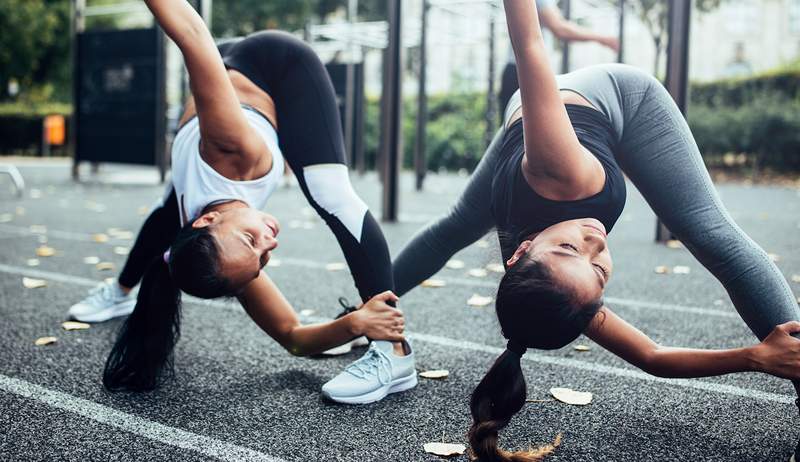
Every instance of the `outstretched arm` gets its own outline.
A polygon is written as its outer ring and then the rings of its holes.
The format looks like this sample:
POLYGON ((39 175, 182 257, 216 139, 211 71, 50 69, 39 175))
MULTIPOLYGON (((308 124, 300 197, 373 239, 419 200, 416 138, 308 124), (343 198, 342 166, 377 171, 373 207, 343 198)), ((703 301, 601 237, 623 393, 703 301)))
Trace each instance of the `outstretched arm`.
POLYGON ((542 26, 548 29, 559 39, 563 41, 590 41, 598 43, 615 51, 619 51, 619 41, 616 37, 609 35, 599 34, 564 18, 559 9, 553 5, 539 10, 539 16, 542 26))
POLYGON ((204 155, 227 154, 254 155, 265 146, 262 140, 251 129, 241 110, 238 98, 213 39, 201 17, 185 0, 144 0, 162 28, 181 50, 190 79, 190 85, 197 109, 203 141, 204 155))
POLYGON ((661 346, 604 306, 585 333, 593 340, 608 350, 647 373, 661 377, 674 378, 684 378, 714 376, 737 372, 763 372, 781 377, 795 380, 800 378, 800 340, 791 337, 791 333, 800 331, 800 322, 790 322, 777 326, 765 340, 757 345, 742 348, 722 350, 714 350, 679 348, 661 346))
POLYGON ((238 298, 247 313, 259 327, 278 342, 293 355, 304 356, 318 353, 343 344, 357 336, 366 335, 372 339, 381 340, 402 341, 404 324, 401 312, 386 303, 399 300, 394 294, 388 291, 375 296, 356 311, 331 322, 309 325, 301 325, 296 313, 280 291, 265 273, 261 272, 258 278, 249 284, 238 298))
POLYGON ((509 32, 516 59, 522 106, 525 152, 522 169, 526 179, 541 194, 541 188, 553 193, 553 199, 576 199, 595 193, 601 189, 604 181, 603 169, 598 160, 580 145, 562 101, 554 74, 551 69, 538 18, 534 0, 504 0, 505 10, 509 32))

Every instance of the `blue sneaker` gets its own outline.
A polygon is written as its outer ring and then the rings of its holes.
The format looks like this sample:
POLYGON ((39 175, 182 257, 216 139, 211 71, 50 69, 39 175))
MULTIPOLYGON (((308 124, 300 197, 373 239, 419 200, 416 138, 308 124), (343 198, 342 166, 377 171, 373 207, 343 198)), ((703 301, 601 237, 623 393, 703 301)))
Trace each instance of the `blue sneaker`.
POLYGON ((417 375, 414 362, 414 355, 410 345, 406 342, 407 356, 398 356, 394 353, 392 343, 388 341, 373 341, 365 355, 351 364, 341 373, 323 385, 322 392, 325 397, 336 402, 351 404, 365 404, 379 401, 389 394, 409 390, 417 385, 417 375))

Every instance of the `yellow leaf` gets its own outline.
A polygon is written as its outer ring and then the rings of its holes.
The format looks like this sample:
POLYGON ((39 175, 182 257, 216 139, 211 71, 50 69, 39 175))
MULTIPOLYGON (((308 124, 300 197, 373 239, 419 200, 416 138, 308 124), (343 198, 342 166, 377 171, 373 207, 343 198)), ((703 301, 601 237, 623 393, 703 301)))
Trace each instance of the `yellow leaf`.
POLYGON ((455 259, 451 259, 446 263, 446 267, 452 269, 462 269, 465 267, 465 263, 463 261, 455 259))
POLYGON ((420 284, 422 287, 433 288, 438 288, 446 286, 446 282, 442 280, 434 279, 426 279, 420 284))
POLYGON ((430 370, 428 371, 420 372, 419 375, 421 377, 431 379, 443 379, 449 376, 449 370, 430 370))
POLYGON ((95 256, 88 256, 83 258, 83 261, 85 264, 94 265, 98 264, 100 261, 99 257, 95 256))
POLYGON ((34 289, 48 286, 46 280, 23 277, 23 287, 30 289, 34 289))
POLYGON ((36 255, 40 257, 50 257, 54 255, 55 255, 55 250, 54 248, 42 245, 36 249, 36 255))
POLYGON ((29 266, 39 266, 40 262, 38 259, 33 258, 27 260, 26 263, 29 266))
POLYGON ((689 274, 691 270, 690 271, 690 267, 678 265, 680 266, 675 266, 671 271, 675 274, 689 274))
POLYGON ((674 249, 678 249, 683 247, 681 241, 677 240, 668 240, 666 244, 668 248, 674 249))
POLYGON ((435 443, 426 443, 423 447, 425 452, 443 457, 450 457, 464 454, 466 451, 466 446, 462 444, 454 444, 433 442, 435 443))
POLYGON ((586 345, 578 344, 573 347, 575 351, 585 352, 590 351, 591 348, 590 347, 586 345))
POLYGON ((34 343, 35 343, 36 346, 40 346, 49 345, 57 342, 57 338, 55 337, 50 336, 48 337, 43 337, 36 339, 34 343))
POLYGON ((128 247, 116 246, 118 247, 114 247, 113 252, 118 255, 126 256, 130 253, 130 249, 128 247))
POLYGON ((95 265, 96 269, 100 271, 114 270, 114 264, 110 262, 100 262, 95 265))
POLYGON ((337 262, 333 263, 329 263, 325 265, 325 269, 329 271, 340 271, 346 269, 347 267, 345 263, 337 262))
POLYGON ((501 264, 496 263, 486 264, 486 269, 492 272, 499 273, 505 273, 505 269, 503 265, 501 264))
POLYGON ((668 274, 670 271, 669 267, 665 266, 658 266, 653 270, 658 274, 668 274))
POLYGON ((67 331, 78 330, 83 330, 88 329, 92 326, 87 323, 70 321, 66 321, 62 323, 62 328, 67 331))
POLYGON ((475 269, 471 269, 466 273, 470 276, 479 278, 484 277, 486 277, 488 273, 486 269, 480 268, 473 268, 475 269))
POLYGON ((589 392, 581 392, 566 388, 554 387, 549 390, 552 396, 559 401, 573 405, 587 405, 592 402, 593 395, 589 392))
POLYGON ((91 236, 91 239, 95 242, 100 243, 104 243, 108 242, 109 238, 108 234, 102 233, 96 233, 91 236))
POLYGON ((493 300, 492 297, 482 296, 478 294, 473 294, 467 301, 468 305, 476 307, 483 307, 491 304, 493 300))

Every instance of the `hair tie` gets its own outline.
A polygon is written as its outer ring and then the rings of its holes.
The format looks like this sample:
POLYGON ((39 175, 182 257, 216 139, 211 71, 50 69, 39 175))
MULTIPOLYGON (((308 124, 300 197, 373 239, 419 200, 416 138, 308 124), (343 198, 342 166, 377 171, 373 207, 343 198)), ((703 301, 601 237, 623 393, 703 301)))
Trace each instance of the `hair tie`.
POLYGON ((164 252, 163 257, 163 261, 167 264, 169 264, 170 257, 171 253, 171 249, 168 249, 164 252))
POLYGON ((508 350, 514 353, 518 356, 521 357, 524 355, 528 348, 525 344, 519 342, 509 338, 507 345, 507 350, 508 350))

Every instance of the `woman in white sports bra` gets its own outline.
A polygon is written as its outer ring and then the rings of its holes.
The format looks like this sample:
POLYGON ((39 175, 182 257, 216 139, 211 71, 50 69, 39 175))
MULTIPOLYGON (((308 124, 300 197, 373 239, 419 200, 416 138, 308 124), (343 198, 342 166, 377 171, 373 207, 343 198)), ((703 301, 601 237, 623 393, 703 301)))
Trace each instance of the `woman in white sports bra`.
MULTIPOLYGON (((156 387, 164 372, 171 367, 172 351, 179 336, 181 291, 203 298, 236 296, 255 323, 294 355, 310 355, 335 347, 364 335, 374 340, 402 342, 404 325, 402 314, 396 309, 389 251, 379 226, 349 183, 340 123, 333 89, 323 65, 310 47, 287 33, 261 32, 220 46, 219 51, 201 18, 185 1, 145 0, 160 25, 181 50, 191 79, 191 93, 172 147, 172 179, 174 187, 162 206, 147 218, 119 280, 119 287, 130 289, 142 279, 138 298, 106 362, 103 381, 108 390, 148 390, 156 387), (354 277, 364 305, 329 323, 301 326, 293 308, 262 270, 276 245, 280 226, 275 218, 261 210, 277 186, 284 169, 284 156, 294 171, 306 198, 335 234, 354 277)), ((403 351, 411 353, 405 343, 393 346, 403 351)))

